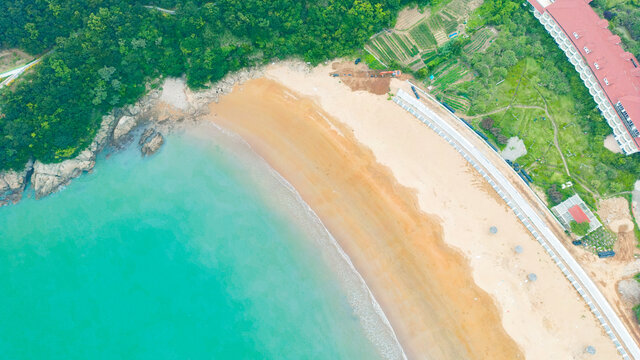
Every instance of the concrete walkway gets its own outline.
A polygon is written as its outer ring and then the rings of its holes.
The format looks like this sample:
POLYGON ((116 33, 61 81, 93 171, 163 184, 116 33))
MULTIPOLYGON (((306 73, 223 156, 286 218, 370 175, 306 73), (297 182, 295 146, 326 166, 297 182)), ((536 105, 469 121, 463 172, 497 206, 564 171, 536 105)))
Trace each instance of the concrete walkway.
POLYGON ((4 86, 8 85, 22 74, 26 70, 40 62, 40 58, 20 67, 0 74, 0 79, 5 78, 0 84, 0 88, 4 87, 4 86))
POLYGON ((586 302, 624 359, 640 359, 640 349, 618 316, 592 280, 572 256, 537 212, 508 179, 509 176, 502 173, 487 157, 483 152, 492 151, 487 145, 484 150, 475 146, 448 122, 456 119, 453 114, 450 119, 445 120, 435 113, 409 93, 400 89, 394 99, 396 103, 415 116, 445 139, 483 176, 509 206, 541 245, 586 302))

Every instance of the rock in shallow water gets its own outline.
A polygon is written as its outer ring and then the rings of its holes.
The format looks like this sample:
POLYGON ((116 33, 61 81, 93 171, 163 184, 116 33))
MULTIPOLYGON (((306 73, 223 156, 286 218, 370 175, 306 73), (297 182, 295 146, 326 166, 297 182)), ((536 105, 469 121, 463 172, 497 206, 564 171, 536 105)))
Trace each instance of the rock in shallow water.
MULTIPOLYGON (((148 156, 153 154, 162 146, 164 142, 164 138, 160 133, 153 131, 154 132, 148 135, 145 140, 142 144, 141 151, 144 156, 148 156)), ((141 142, 143 141, 143 137, 140 138, 141 142)))

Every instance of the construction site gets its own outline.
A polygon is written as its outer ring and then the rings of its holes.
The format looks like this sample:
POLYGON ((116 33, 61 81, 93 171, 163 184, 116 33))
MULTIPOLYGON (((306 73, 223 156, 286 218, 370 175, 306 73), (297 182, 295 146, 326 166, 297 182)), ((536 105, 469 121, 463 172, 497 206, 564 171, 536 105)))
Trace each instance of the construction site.
POLYGON ((354 91, 361 90, 367 91, 379 95, 383 95, 389 93, 391 79, 396 78, 403 80, 410 78, 408 75, 404 75, 400 70, 372 70, 365 64, 357 60, 354 62, 337 62, 332 65, 333 71, 329 75, 337 78, 354 91))

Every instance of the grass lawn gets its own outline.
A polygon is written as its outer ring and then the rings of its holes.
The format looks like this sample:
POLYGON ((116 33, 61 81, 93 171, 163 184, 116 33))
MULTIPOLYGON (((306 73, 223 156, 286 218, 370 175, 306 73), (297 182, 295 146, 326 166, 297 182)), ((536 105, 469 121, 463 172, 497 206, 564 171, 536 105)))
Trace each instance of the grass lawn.
MULTIPOLYGON (((544 188, 554 183, 558 185, 570 180, 576 185, 575 189, 588 204, 595 205, 593 194, 606 195, 631 188, 635 179, 634 174, 629 174, 616 168, 615 163, 603 160, 603 154, 609 158, 623 156, 610 154, 603 146, 604 138, 595 140, 586 134, 586 129, 582 129, 582 122, 576 116, 573 97, 554 94, 545 88, 538 86, 538 75, 542 70, 535 60, 528 58, 521 61, 510 69, 505 80, 494 88, 488 101, 487 113, 497 111, 489 116, 494 119, 495 123, 506 137, 517 136, 522 138, 527 148, 528 153, 517 160, 531 175, 536 183, 544 188), (552 118, 557 128, 557 140, 568 166, 571 177, 567 174, 560 153, 554 143, 554 128, 552 118), (547 108, 551 119, 544 110, 546 101, 547 108), (538 108, 522 108, 525 106, 538 108)), ((473 121, 479 128, 480 116, 473 121)), ((490 132, 485 131, 490 138, 495 139, 490 132)))

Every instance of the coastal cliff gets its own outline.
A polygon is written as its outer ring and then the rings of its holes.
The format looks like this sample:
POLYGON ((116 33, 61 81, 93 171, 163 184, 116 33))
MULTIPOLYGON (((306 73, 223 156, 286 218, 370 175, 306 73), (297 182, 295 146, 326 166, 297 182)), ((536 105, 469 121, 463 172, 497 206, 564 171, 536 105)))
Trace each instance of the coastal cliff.
POLYGON ((218 101, 220 95, 231 92, 235 85, 256 77, 262 74, 262 69, 246 69, 227 76, 207 89, 195 92, 190 91, 186 86, 184 79, 169 78, 165 80, 162 89, 151 90, 147 95, 135 104, 116 110, 102 118, 101 125, 92 143, 76 157, 57 163, 45 164, 38 160, 28 162, 21 171, 11 170, 0 172, 0 206, 15 203, 21 199, 26 187, 30 183, 34 190, 36 199, 42 198, 59 190, 84 173, 89 172, 94 168, 97 155, 108 146, 118 149, 132 144, 135 129, 144 128, 138 142, 142 156, 149 156, 158 151, 165 141, 164 135, 178 128, 178 123, 187 124, 198 121, 198 117, 207 113, 209 103, 218 101), (172 110, 160 109, 159 105, 165 105, 172 110))
MULTIPOLYGON (((29 162, 21 172, 13 171, 0 172, 0 206, 15 203, 21 199, 26 186, 30 181, 35 193, 35 197, 39 199, 57 191, 85 172, 91 171, 95 165, 96 157, 108 145, 120 146, 124 144, 124 138, 137 126, 142 115, 140 103, 115 112, 117 115, 111 114, 103 116, 101 124, 91 144, 75 158, 65 160, 59 163, 53 163, 45 164, 38 160, 29 162)), ((150 97, 142 101, 143 108, 151 108, 150 97)))

